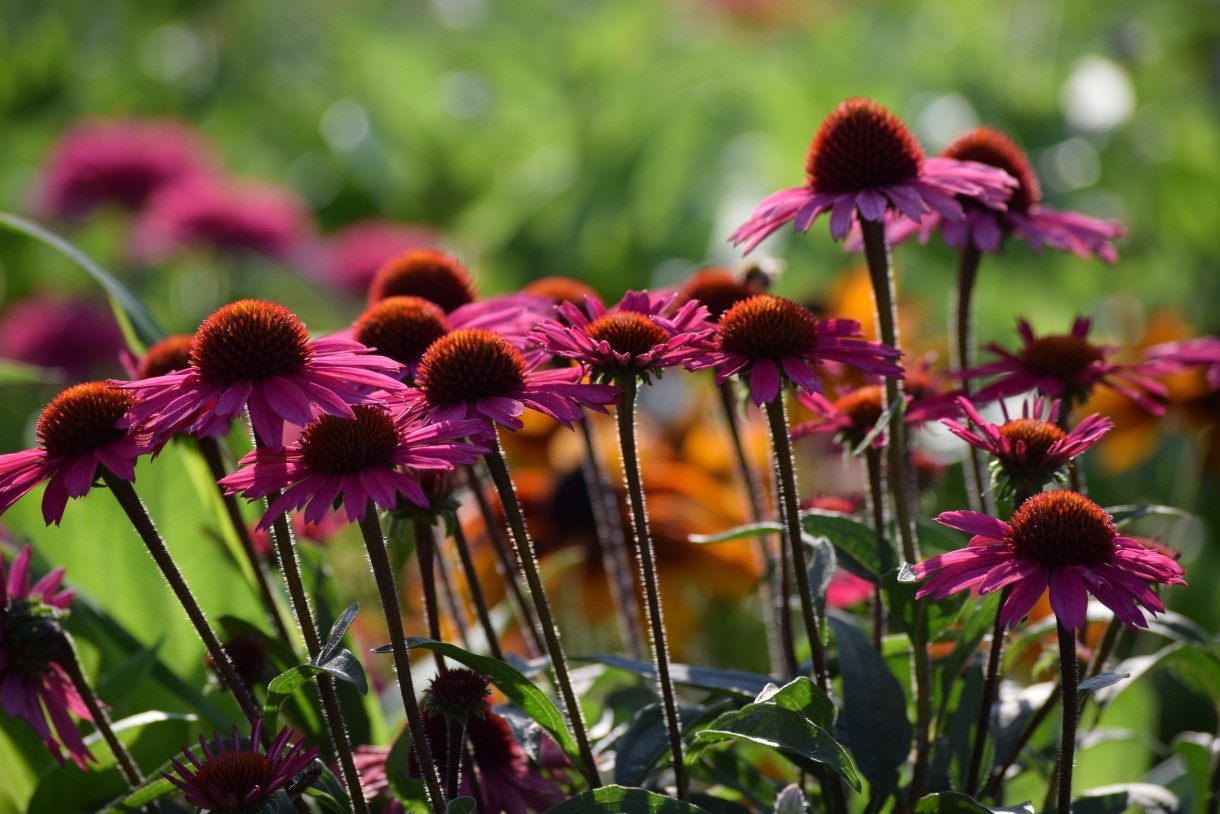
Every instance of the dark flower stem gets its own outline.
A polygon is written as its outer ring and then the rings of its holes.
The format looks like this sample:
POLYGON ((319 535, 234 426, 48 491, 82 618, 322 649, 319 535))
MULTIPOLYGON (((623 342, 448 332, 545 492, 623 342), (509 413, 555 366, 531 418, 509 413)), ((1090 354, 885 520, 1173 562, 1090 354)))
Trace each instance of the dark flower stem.
POLYGON ((409 653, 406 642, 395 578, 375 504, 370 501, 359 524, 378 590, 391 642, 395 669, 415 753, 421 771, 432 810, 439 813, 444 811, 446 803, 431 751, 426 729, 413 685, 409 653))
POLYGON ((784 524, 784 534, 796 579, 803 620, 811 653, 815 681, 820 690, 829 695, 830 685, 820 627, 809 578, 800 522, 797 483, 783 395, 782 391, 777 397, 765 405, 775 462, 782 520, 784 524))
POLYGON ((446 731, 448 748, 446 760, 446 793, 448 799, 455 799, 458 795, 460 786, 461 766, 463 761, 466 726, 466 722, 464 718, 461 722, 454 720, 447 721, 447 727, 446 731))
MULTIPOLYGON (((436 555, 436 546, 431 523, 428 517, 422 513, 416 511, 413 515, 413 521, 416 553, 420 570, 429 635, 434 641, 442 641, 435 563, 436 555)), ((446 672, 448 667, 443 657, 438 654, 436 658, 437 669, 441 672, 446 672)), ((391 612, 387 606, 386 613, 391 612)), ((369 544, 366 534, 366 545, 369 544)), ((394 607, 397 613, 397 603, 394 607)))
MULTIPOLYGON (((891 555, 886 534, 885 504, 884 500, 885 488, 884 474, 880 449, 870 446, 864 451, 869 484, 869 500, 873 524, 877 540, 879 562, 886 562, 891 555)), ((885 604, 881 586, 879 583, 874 590, 872 600, 873 622, 873 641, 875 649, 880 653, 885 626, 885 604)))
MULTIPOLYGON (((306 646, 306 652, 311 662, 315 661, 321 653, 321 640, 303 583, 292 530, 286 513, 277 516, 272 525, 270 536, 275 547, 281 571, 287 590, 292 612, 306 646)), ((368 814, 368 808, 361 789, 360 777, 354 761, 349 737, 333 678, 330 674, 324 672, 317 675, 317 685, 323 713, 340 766, 344 785, 351 799, 356 814, 368 814)), ((278 489, 263 498, 269 507, 281 495, 278 489)), ((251 428, 251 436, 257 449, 264 446, 251 428)))
POLYGON ((535 552, 527 530, 523 513, 501 450, 498 435, 493 436, 492 450, 484 456, 491 477, 498 491, 517 555, 533 600, 539 623, 539 630, 544 639, 568 721, 580 753, 582 764, 578 767, 591 789, 599 788, 601 784, 577 697, 572 686, 566 660, 539 571, 535 552))
POLYGON ((444 598, 447 610, 453 621, 464 649, 471 650, 467 632, 471 626, 468 610, 458 594, 451 570, 451 562, 448 558, 444 547, 445 538, 439 538, 436 543, 436 564, 438 581, 444 598))
POLYGON ((530 657, 546 652, 546 643, 530 604, 525 597, 519 582, 520 569, 510 555, 508 545, 503 535, 500 521, 490 507, 480 479, 474 466, 470 465, 466 469, 469 487, 474 496, 484 521, 487 537, 491 542, 500 568, 500 575, 507 586, 510 603, 519 622, 527 631, 526 642, 534 647, 530 657))
POLYGON ((498 637, 491 619, 486 599, 480 584, 476 568, 471 556, 468 543, 459 521, 455 518, 453 524, 453 535, 469 591, 472 599, 491 654, 497 659, 504 660, 498 637))
POLYGON ((105 740, 115 758, 130 789, 134 791, 145 782, 145 778, 129 752, 119 739, 113 729, 108 713, 93 691, 81 667, 73 640, 66 632, 61 632, 60 655, 56 661, 65 671, 89 712, 95 727, 105 740))
MULTIPOLYGON (((781 574, 776 565, 771 536, 754 538, 755 559, 762 577, 759 583, 759 595, 767 638, 772 676, 794 676, 797 670, 789 610, 786 602, 778 601, 787 594, 780 582, 781 574), (788 617, 788 624, 781 624, 784 617, 788 617)), ((736 388, 730 379, 717 387, 721 406, 732 447, 739 481, 745 488, 749 521, 759 524, 765 520, 763 491, 744 448, 737 408, 736 388)))
POLYGON ((986 740, 989 734, 991 710, 994 703, 999 680, 999 670, 1004 640, 1004 627, 1001 621, 1001 612, 1011 592, 1011 585, 1002 590, 993 629, 982 693, 980 700, 978 719, 969 768, 967 772, 965 793, 970 796, 975 796, 982 779, 980 775, 986 740))
POLYGON ((621 638, 628 653, 635 660, 643 657, 643 649, 636 632, 641 629, 630 565, 626 552, 617 496, 607 476, 591 430, 588 414, 578 423, 585 447, 585 454, 580 462, 597 531, 598 540, 621 638))
POLYGON ((639 382, 634 373, 628 373, 616 381, 623 388, 622 399, 616 410, 620 449, 629 499, 635 548, 643 584, 653 657, 664 710, 671 751, 677 798, 685 801, 687 793, 681 723, 678 715, 676 695, 669 669, 669 656, 653 545, 649 528, 635 432, 635 408, 639 382))
POLYGON ((1058 814, 1070 814, 1072 797, 1072 780, 1079 709, 1077 688, 1079 679, 1077 662, 1075 632, 1064 627, 1062 622, 1057 622, 1058 631, 1062 696, 1062 735, 1058 758, 1058 814))
MULTIPOLYGON (((227 515, 239 541, 254 578, 266 615, 279 639, 290 651, 294 649, 291 635, 281 612, 280 605, 271 588, 270 577, 264 564, 257 554, 248 527, 241 514, 236 495, 226 493, 223 487, 218 487, 227 515)), ((197 443, 215 481, 219 482, 227 473, 219 444, 214 437, 198 437, 197 443)))
MULTIPOLYGON (((953 332, 951 339, 952 354, 951 371, 958 372, 970 366, 973 356, 972 303, 974 288, 981 259, 981 252, 969 240, 959 253, 957 298, 954 310, 953 332)), ((991 514, 990 497, 982 451, 969 444, 968 448, 967 469, 973 488, 967 490, 971 510, 991 514)), ((963 389, 968 396, 971 388, 969 382, 963 382, 963 389)))
POLYGON ((103 465, 98 470, 102 478, 131 521, 187 615, 220 673, 223 681, 233 695, 246 718, 251 723, 261 717, 261 713, 194 597, 131 484, 113 474, 103 465))
MULTIPOLYGON (((887 462, 889 467, 889 482, 895 505, 895 516, 904 559, 910 563, 918 562, 920 558, 911 506, 911 486, 907 465, 907 445, 902 405, 904 397, 900 380, 885 378, 886 408, 897 405, 891 412, 888 428, 887 462)), ((893 273, 883 224, 861 218, 862 238, 877 305, 877 324, 881 342, 901 351, 897 333, 897 309, 894 297, 893 273)), ((930 735, 932 714, 931 695, 931 674, 926 642, 912 642, 916 711, 915 734, 915 755, 910 789, 912 802, 922 796, 926 786, 931 752, 930 735)), ((916 603, 914 611, 914 629, 921 628, 926 611, 924 605, 916 603)))

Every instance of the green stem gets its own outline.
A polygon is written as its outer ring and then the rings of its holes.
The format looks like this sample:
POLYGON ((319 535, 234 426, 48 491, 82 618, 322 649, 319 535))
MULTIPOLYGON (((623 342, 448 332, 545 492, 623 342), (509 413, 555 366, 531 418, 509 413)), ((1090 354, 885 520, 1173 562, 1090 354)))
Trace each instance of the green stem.
MULTIPOLYGON (((971 241, 959 251, 957 300, 955 305, 951 345, 953 351, 951 359, 951 371, 958 372, 969 367, 973 357, 972 300, 981 254, 971 241)), ((986 468, 981 450, 968 445, 967 470, 974 489, 967 489, 970 508, 989 515, 992 511, 986 468)), ((971 388, 969 382, 963 382, 962 389, 968 396, 971 388)))
MULTIPOLYGON (((430 638, 436 641, 442 641, 439 606, 436 582, 435 559, 435 538, 430 520, 422 512, 413 512, 413 518, 416 554, 420 570, 425 606, 425 613, 430 638)), ((446 672, 448 668, 443 656, 437 655, 436 661, 439 672, 446 672)))
POLYGON ((600 550, 621 639, 629 655, 637 660, 643 657, 643 649, 636 633, 640 628, 638 609, 629 560, 626 552, 617 496, 607 476, 592 433, 588 414, 578 423, 586 451, 580 462, 595 523, 600 550))
POLYGON ((413 685, 409 652, 407 648, 395 578, 375 504, 370 500, 359 524, 378 590, 391 642, 395 669, 414 749, 432 810, 439 813, 444 811, 446 802, 432 755, 426 729, 413 685))
POLYGON ((1066 629, 1060 621, 1058 627, 1062 697, 1062 734, 1058 758, 1058 814, 1071 814, 1072 782, 1079 708, 1077 688, 1079 679, 1076 652, 1075 631, 1066 629))
POLYGON ((970 796, 975 796, 981 781, 982 762, 990 726, 991 710, 994 703, 999 681, 999 670, 1004 639, 1004 627, 1001 621, 1003 608, 1011 592, 1011 585, 1002 590, 992 634, 992 638, 979 708, 978 720, 969 768, 967 772, 965 793, 970 796))
MULTIPOLYGON (((869 501, 873 524, 877 540, 879 563, 885 563, 891 556, 890 547, 886 537, 886 525, 884 499, 885 482, 880 450, 871 446, 864 451, 869 484, 869 501)), ((873 622, 873 642, 876 650, 881 653, 885 622, 885 607, 881 584, 875 587, 872 600, 873 622)))
POLYGON ((669 669, 669 656, 653 545, 650 533, 635 433, 635 407, 639 382, 634 374, 627 374, 617 382, 623 387, 622 399, 616 413, 620 448, 630 505, 635 549, 643 582, 647 619, 651 635, 652 652, 667 725, 678 799, 685 800, 687 792, 681 724, 677 708, 676 695, 669 669))
POLYGON ((502 453, 497 432, 493 439, 492 449, 484 456, 491 477, 500 497, 517 555, 533 600, 539 623, 539 631, 544 639, 547 653, 550 657, 566 715, 581 757, 579 769, 592 789, 600 788, 601 784, 577 697, 573 689, 566 660, 539 571, 533 545, 529 537, 523 513, 502 453))
POLYGON ((104 466, 99 466, 98 470, 103 480, 127 515, 180 603, 220 673, 222 679, 234 697, 248 721, 252 723, 261 716, 261 712, 210 625, 131 484, 115 475, 104 466))
POLYGON ((471 556, 468 543, 459 521, 454 517, 453 528, 453 536, 470 593, 491 654, 498 659, 503 660, 503 655, 496 631, 491 619, 486 599, 479 581, 476 567, 471 556))
MULTIPOLYGON (((768 536, 754 539, 755 560, 762 577, 759 583, 759 596, 766 635, 772 675, 794 676, 797 668, 791 634, 791 625, 780 625, 780 613, 787 613, 786 602, 782 610, 777 602, 782 590, 779 580, 781 575, 775 561, 772 538, 768 536)), ((762 488, 747 455, 742 441, 735 388, 731 379, 718 386, 721 408, 729 434, 739 482, 745 487, 749 520, 753 523, 762 523, 765 519, 762 488)))

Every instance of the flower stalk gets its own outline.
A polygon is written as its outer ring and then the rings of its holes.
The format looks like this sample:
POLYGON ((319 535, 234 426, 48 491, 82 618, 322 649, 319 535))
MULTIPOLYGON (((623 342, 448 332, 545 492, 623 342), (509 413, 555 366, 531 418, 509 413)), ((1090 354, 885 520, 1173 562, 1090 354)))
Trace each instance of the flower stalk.
POLYGON ((486 598, 478 578, 477 570, 471 556, 468 542, 460 524, 455 517, 453 525, 453 536, 468 588, 478 616, 491 655, 500 660, 504 659, 498 636, 490 616, 486 598))
MULTIPOLYGON (((978 269, 981 261, 981 253, 973 242, 967 242, 959 251, 957 299, 954 310, 950 343, 952 349, 951 369, 954 373, 970 368, 973 359, 972 301, 978 269)), ((987 471, 981 451, 972 445, 968 447, 967 472, 972 488, 966 489, 971 510, 988 513, 992 511, 987 471)), ((970 393, 970 386, 968 382, 963 384, 966 393, 970 393)))

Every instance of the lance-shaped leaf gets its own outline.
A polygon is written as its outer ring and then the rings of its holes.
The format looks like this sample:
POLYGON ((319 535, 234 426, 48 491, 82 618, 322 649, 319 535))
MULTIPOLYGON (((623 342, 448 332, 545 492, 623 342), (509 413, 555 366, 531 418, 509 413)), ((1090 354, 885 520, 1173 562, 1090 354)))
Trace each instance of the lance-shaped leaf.
POLYGON ((686 802, 639 788, 633 788, 611 785, 581 794, 547 810, 547 814, 708 814, 705 810, 686 802))

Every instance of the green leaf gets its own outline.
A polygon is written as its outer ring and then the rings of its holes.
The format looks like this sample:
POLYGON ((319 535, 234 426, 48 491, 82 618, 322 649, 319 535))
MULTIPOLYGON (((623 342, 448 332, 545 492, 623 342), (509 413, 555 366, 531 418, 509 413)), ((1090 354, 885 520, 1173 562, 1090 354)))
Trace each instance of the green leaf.
POLYGON ((836 711, 833 701, 824 693, 808 677, 800 676, 781 688, 770 686, 756 697, 756 703, 770 702, 800 713, 818 726, 828 729, 833 725, 836 711))
POLYGON ((802 541, 809 549, 809 556, 807 564, 807 574, 815 606, 819 617, 824 615, 827 592, 836 568, 836 560, 835 549, 825 538, 821 538, 802 532, 802 541))
POLYGON ((762 774, 754 764, 736 752, 724 750, 723 751, 705 752, 701 757, 700 763, 704 773, 710 781, 737 792, 755 809, 766 810, 778 791, 775 782, 762 774))
POLYGON ((329 660, 339 652, 342 645, 343 638, 358 614, 359 606, 357 601, 348 606, 332 627, 328 638, 319 653, 316 663, 320 664, 329 660))
POLYGON ((801 515, 801 525, 806 533, 829 540, 840 556, 840 564, 848 571, 875 584, 879 584, 881 576, 892 570, 896 565, 891 546, 883 540, 879 542, 876 531, 868 524, 849 515, 825 510, 812 510, 801 515))
POLYGON ((777 749, 791 759, 796 757, 828 766, 837 772, 858 791, 861 787, 859 775, 846 751, 829 733, 798 712, 772 703, 751 703, 739 710, 722 715, 695 736, 687 755, 687 765, 693 764, 702 749, 730 740, 744 739, 777 749))
POLYGON ((1200 814, 1204 813, 1211 781, 1213 736, 1203 732, 1186 732, 1178 735, 1171 744, 1182 764, 1189 784, 1190 807, 1182 810, 1200 814))
POLYGON ((869 781, 871 798, 874 803, 884 800, 897 786, 899 768, 907 761, 913 736, 913 729, 907 717, 907 706, 902 687, 867 637, 851 624, 831 614, 828 618, 838 648, 843 690, 843 706, 838 723, 863 775, 869 781))
POLYGON ((63 371, 57 368, 49 368, 8 359, 0 359, 0 384, 8 385, 21 384, 65 384, 65 377, 63 371))
POLYGON ((265 731, 275 732, 279 730, 278 718, 281 707, 292 694, 315 678, 323 669, 309 664, 292 668, 279 675, 268 684, 267 697, 264 703, 263 714, 265 731))
POLYGON ((366 695, 368 691, 367 678, 362 666, 354 654, 344 648, 332 654, 324 663, 312 665, 342 681, 354 686, 362 695, 366 695))
POLYGON ((385 768, 390 791, 406 810, 412 814, 431 814, 431 808, 428 802, 426 789, 422 779, 411 777, 408 772, 411 758, 412 738, 409 727, 403 727, 393 743, 385 763, 385 768))
POLYGON ((776 534, 783 533, 783 526, 777 522, 762 522, 743 525, 715 534, 693 534, 688 537, 689 542, 697 544, 711 544, 756 538, 776 534))
POLYGON ((1147 814, 1176 814, 1179 810, 1179 801, 1176 795, 1161 786, 1148 783, 1130 783, 1095 788, 1080 792, 1072 804, 1073 814, 1120 814, 1133 805, 1147 814))
MULTIPOLYGON (((615 746, 614 783, 625 786, 642 786, 653 766, 669 751, 670 745, 664 710, 660 703, 653 703, 639 710, 615 746)), ((679 703, 678 713, 683 733, 687 732, 701 719, 706 717, 707 711, 704 707, 679 703)))
MULTIPOLYGON (((474 670, 489 680, 507 697, 542 727, 555 741, 575 765, 584 765, 578 747, 568 731, 565 719, 554 703, 540 690, 518 671, 498 659, 471 653, 458 646, 421 637, 407 637, 407 646, 412 649, 425 649, 452 659, 474 670)), ((372 651, 380 653, 389 652, 392 648, 389 644, 372 651)))
MULTIPOLYGON (((770 677, 756 673, 739 670, 695 667, 681 664, 670 664, 671 678, 676 684, 726 692, 753 699, 771 683, 770 677)), ((594 661, 654 680, 656 676, 655 666, 650 662, 613 655, 574 656, 574 660, 594 661)))
POLYGON ((0 212, 0 225, 41 242, 66 256, 93 277, 107 293, 115 307, 116 315, 127 333, 128 327, 137 341, 127 343, 142 351, 165 337, 166 333, 138 298, 116 278, 65 239, 29 220, 10 213, 0 212))
POLYGON ((446 805, 444 810, 445 814, 471 814, 475 811, 476 805, 476 800, 472 797, 459 797, 449 801, 446 805))
POLYGON ((1149 516, 1168 516, 1183 520, 1193 521, 1197 519, 1195 515, 1173 506, 1152 504, 1134 504, 1109 507, 1104 509, 1112 518, 1117 527, 1122 528, 1134 521, 1149 516))
POLYGON ((1130 674, 1122 674, 1111 672, 1103 672, 1080 683, 1077 688, 1079 693, 1086 694, 1099 690, 1117 683, 1117 682, 1130 677, 1130 674))
POLYGON ((168 780, 158 774, 157 779, 151 780, 136 790, 110 803, 100 814, 111 814, 111 812, 139 812, 148 804, 177 792, 177 787, 168 780))
POLYGON ((643 789, 610 785, 578 795, 547 810, 547 814, 708 814, 703 809, 688 803, 643 789))
POLYGON ((994 812, 1008 814, 1034 814, 1034 808, 1031 802, 1026 802, 1017 806, 998 808, 989 808, 968 795, 951 791, 928 795, 917 801, 913 808, 914 814, 990 814, 994 812))
POLYGON ((1154 654, 1129 658, 1119 663, 1114 671, 1129 675, 1130 681, 1097 690, 1095 696, 1098 703, 1109 703, 1127 687, 1135 683, 1144 675, 1158 668, 1170 669, 1190 687, 1208 699, 1220 710, 1220 659, 1212 649, 1203 649, 1197 646, 1178 642, 1169 645, 1154 654))

